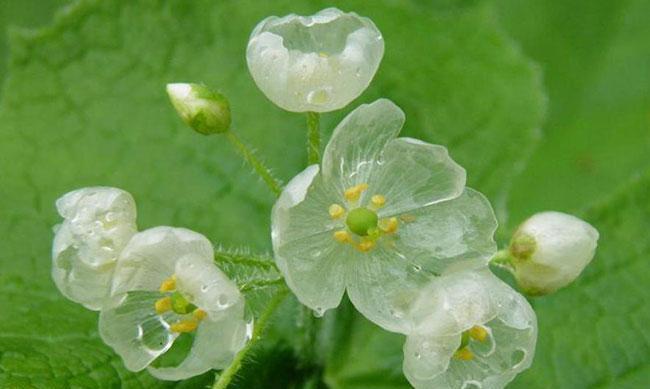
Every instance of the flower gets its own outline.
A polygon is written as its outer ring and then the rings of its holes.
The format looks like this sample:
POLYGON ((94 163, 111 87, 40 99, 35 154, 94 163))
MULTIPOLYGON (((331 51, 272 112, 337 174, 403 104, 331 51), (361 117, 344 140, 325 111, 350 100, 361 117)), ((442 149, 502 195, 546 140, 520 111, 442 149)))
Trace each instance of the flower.
POLYGON ((244 300, 237 287, 227 276, 214 265, 213 247, 203 235, 182 228, 156 227, 136 234, 122 252, 116 268, 111 291, 112 301, 100 312, 99 329, 102 339, 121 356, 126 367, 132 371, 139 371, 148 366, 149 372, 157 378, 169 380, 180 380, 214 369, 225 368, 246 342, 246 323, 244 319, 244 300))
POLYGON ((76 190, 66 194, 56 201, 57 211, 65 220, 56 227, 52 251, 52 277, 56 285, 64 296, 93 310, 99 310, 103 304, 108 293, 111 279, 119 253, 136 231, 136 209, 134 200, 130 194, 120 189, 107 187, 90 187, 76 190))
POLYGON ((384 42, 380 32, 371 20, 353 13, 345 13, 335 8, 327 8, 311 16, 300 16, 293 14, 282 17, 271 16, 259 23, 251 34, 247 50, 247 60, 249 69, 257 85, 269 99, 279 106, 289 111, 300 112, 310 111, 325 112, 342 108, 348 104, 366 89, 377 70, 384 51, 384 42))
POLYGON ((411 311, 416 328, 407 338, 404 348, 404 372, 408 380, 416 389, 433 388, 476 388, 491 389, 502 388, 518 374, 530 366, 534 356, 537 334, 537 325, 534 311, 523 297, 493 275, 487 269, 478 271, 460 272, 449 276, 434 279, 427 287, 423 288, 411 311))
POLYGON ((408 333, 411 328, 403 315, 421 286, 427 284, 431 277, 462 269, 484 267, 496 251, 493 235, 497 224, 492 208, 483 195, 465 186, 465 171, 450 158, 445 148, 409 138, 396 138, 404 122, 404 113, 389 100, 381 99, 369 105, 362 105, 347 116, 335 130, 325 150, 321 166, 312 165, 291 180, 274 206, 272 213, 272 237, 275 259, 289 286, 301 302, 319 314, 338 305, 345 290, 358 310, 368 318, 389 331, 408 333))
POLYGON ((574 216, 558 212, 543 212, 534 215, 521 224, 513 235, 509 249, 511 258, 510 264, 519 285, 527 293, 533 295, 542 295, 551 293, 567 285, 577 278, 594 257, 599 237, 598 231, 588 223, 574 216))
POLYGON ((185 122, 193 129, 201 134, 206 135, 225 132, 229 130, 231 123, 231 113, 229 103, 225 96, 213 91, 202 85, 198 84, 176 83, 167 85, 167 93, 174 107, 185 122))

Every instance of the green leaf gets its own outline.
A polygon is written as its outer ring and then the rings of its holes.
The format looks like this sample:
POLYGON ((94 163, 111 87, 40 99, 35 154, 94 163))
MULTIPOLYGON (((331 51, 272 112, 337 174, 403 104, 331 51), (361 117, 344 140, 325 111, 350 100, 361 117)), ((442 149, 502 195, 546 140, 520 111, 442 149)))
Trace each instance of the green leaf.
MULTIPOLYGON (((216 242, 229 247, 250 247, 255 251, 269 250, 269 213, 275 197, 245 168, 223 137, 202 137, 186 128, 167 101, 164 85, 176 81, 199 81, 218 88, 231 100, 235 130, 264 153, 267 161, 286 182, 306 164, 304 117, 279 110, 264 98, 247 73, 244 54, 248 35, 256 23, 270 14, 309 13, 333 4, 319 1, 235 1, 81 0, 57 16, 52 26, 39 30, 11 34, 12 57, 0 107, 0 233, 3 238, 0 253, 0 285, 10 286, 14 292, 0 303, 1 330, 0 343, 0 383, 37 382, 42 387, 93 386, 155 387, 154 381, 145 374, 126 373, 115 355, 96 337, 96 316, 62 299, 49 279, 51 227, 59 221, 52 204, 61 194, 84 185, 117 185, 133 194, 138 204, 138 223, 142 229, 158 225, 184 226, 205 234, 216 242), (72 358, 69 350, 83 357, 83 364, 72 358)), ((503 206, 508 185, 533 146, 545 104, 538 70, 516 48, 500 28, 490 7, 480 2, 432 9, 419 3, 384 0, 372 2, 358 0, 333 3, 371 17, 383 32, 387 49, 384 63, 369 90, 347 110, 323 116, 322 124, 326 134, 356 104, 384 96, 403 106, 408 118, 404 134, 449 146, 453 157, 467 167, 471 184, 503 206)), ((254 315, 264 305, 267 289, 277 287, 271 268, 241 267, 236 255, 220 253, 216 260, 242 285, 246 286, 254 315)), ((315 335, 308 325, 290 338, 301 310, 291 298, 281 308, 260 355, 273 355, 273 347, 305 350, 305 337, 315 335)), ((319 371, 299 356, 297 369, 308 378, 319 371)), ((245 364, 243 373, 255 374, 255 369, 245 364)), ((392 361, 393 371, 401 369, 392 361)))

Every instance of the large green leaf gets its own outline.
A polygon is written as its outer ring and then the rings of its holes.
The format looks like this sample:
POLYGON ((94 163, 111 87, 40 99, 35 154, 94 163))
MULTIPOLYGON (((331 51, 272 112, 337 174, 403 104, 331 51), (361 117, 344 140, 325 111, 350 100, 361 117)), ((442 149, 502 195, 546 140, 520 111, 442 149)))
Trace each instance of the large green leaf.
MULTIPOLYGON (((116 356, 96 337, 96 315, 62 300, 49 279, 49 250, 52 236, 51 227, 58 219, 53 208, 54 199, 67 191, 87 185, 114 185, 130 191, 138 202, 140 228, 169 224, 194 229, 229 247, 245 246, 260 250, 269 249, 269 211, 274 199, 220 137, 203 137, 189 131, 176 116, 164 93, 164 84, 173 81, 202 81, 218 88, 231 99, 236 130, 264 153, 285 181, 302 169, 306 161, 304 150, 304 118, 278 109, 264 98, 247 73, 244 56, 248 34, 256 23, 268 14, 310 13, 331 4, 318 1, 231 1, 81 0, 58 17, 50 28, 12 35, 12 59, 5 82, 0 117, 0 281, 5 298, 0 302, 0 384, 27 384, 43 387, 90 386, 105 387, 154 386, 153 380, 144 373, 136 375, 125 372, 116 356), (65 350, 75 350, 76 360, 65 350)), ((359 1, 339 2, 341 7, 370 16, 384 33, 387 50, 385 60, 372 86, 359 101, 368 101, 381 96, 392 98, 405 109, 408 119, 405 134, 448 145, 454 158, 467 167, 471 183, 502 206, 509 184, 531 149, 544 107, 538 72, 501 31, 490 8, 482 3, 430 8, 417 2, 359 1)), ((267 348, 286 339, 297 309, 290 300, 278 319, 267 348)), ((237 256, 216 258, 243 286, 253 270, 235 264, 237 256)), ((329 133, 345 111, 324 116, 325 133, 329 133)))

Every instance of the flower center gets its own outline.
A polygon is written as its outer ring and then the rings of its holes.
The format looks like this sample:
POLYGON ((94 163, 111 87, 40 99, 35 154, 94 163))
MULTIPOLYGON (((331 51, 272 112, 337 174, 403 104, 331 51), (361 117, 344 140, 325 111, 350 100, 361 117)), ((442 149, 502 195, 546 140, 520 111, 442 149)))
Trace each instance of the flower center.
POLYGON ((178 315, 185 316, 182 320, 176 322, 170 325, 170 331, 180 333, 188 333, 196 330, 200 322, 207 316, 206 312, 198 308, 193 304, 180 292, 176 288, 176 277, 172 276, 161 283, 159 291, 168 295, 156 301, 154 305, 156 313, 161 314, 171 311, 178 315))
POLYGON ((360 207, 349 212, 346 219, 346 225, 352 232, 359 236, 368 236, 372 231, 377 229, 378 223, 378 217, 376 213, 369 209, 360 207))
POLYGON ((486 341, 489 335, 486 329, 482 326, 476 325, 468 330, 463 332, 461 336, 461 343, 457 350, 454 354, 454 358, 464 361, 469 361, 474 359, 474 353, 470 349, 470 339, 482 343, 486 341))

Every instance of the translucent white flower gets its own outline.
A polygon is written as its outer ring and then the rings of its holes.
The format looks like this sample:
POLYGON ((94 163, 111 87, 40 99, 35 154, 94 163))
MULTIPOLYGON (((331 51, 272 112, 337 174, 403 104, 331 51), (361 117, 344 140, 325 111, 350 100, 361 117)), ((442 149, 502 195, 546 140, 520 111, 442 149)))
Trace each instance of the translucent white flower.
POLYGON ((410 326, 403 316, 421 286, 427 284, 431 276, 462 269, 483 267, 496 251, 493 235, 497 225, 492 208, 483 195, 465 186, 465 171, 450 158, 445 148, 409 138, 396 138, 405 120, 402 110, 388 100, 382 99, 368 105, 362 105, 346 117, 335 130, 325 150, 321 166, 312 165, 291 180, 274 206, 272 214, 272 239, 276 261, 289 286, 302 303, 315 310, 318 315, 338 305, 345 290, 356 308, 369 319, 388 330, 409 333, 410 326))
POLYGON ((384 52, 384 42, 380 32, 371 20, 353 13, 345 13, 335 8, 327 8, 311 16, 300 16, 293 14, 282 17, 271 16, 258 24, 252 33, 248 44, 247 55, 248 67, 257 85, 269 99, 279 106, 289 111, 300 112, 310 111, 325 112, 343 108, 362 93, 369 84, 377 70, 384 52))
POLYGON ((423 288, 410 313, 417 324, 413 332, 407 338, 404 348, 404 373, 411 384, 417 389, 493 389, 502 388, 518 374, 530 366, 534 356, 537 334, 536 314, 524 298, 486 270, 456 273, 452 275, 437 278, 427 287, 423 288))
POLYGON ((57 210, 64 220, 56 229, 52 251, 52 277, 58 288, 64 296, 93 310, 99 310, 106 299, 110 286, 110 282, 118 255, 136 230, 136 209, 134 200, 130 194, 117 188, 101 187, 81 188, 64 195, 56 201, 57 210))
POLYGON ((113 281, 111 303, 100 312, 99 328, 102 339, 120 355, 129 370, 139 371, 147 367, 150 373, 159 379, 178 380, 201 374, 211 369, 218 369, 226 367, 246 342, 246 324, 244 320, 244 300, 237 287, 214 263, 214 256, 212 244, 202 235, 182 228, 156 227, 136 234, 122 252, 113 281))
POLYGON ((588 223, 574 216, 558 212, 543 212, 534 215, 525 221, 514 234, 510 245, 511 263, 514 274, 521 288, 528 293, 534 295, 541 295, 551 293, 567 285, 577 278, 594 257, 599 237, 598 231, 588 223))

